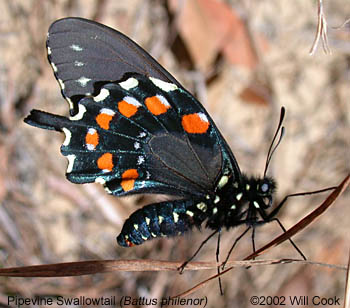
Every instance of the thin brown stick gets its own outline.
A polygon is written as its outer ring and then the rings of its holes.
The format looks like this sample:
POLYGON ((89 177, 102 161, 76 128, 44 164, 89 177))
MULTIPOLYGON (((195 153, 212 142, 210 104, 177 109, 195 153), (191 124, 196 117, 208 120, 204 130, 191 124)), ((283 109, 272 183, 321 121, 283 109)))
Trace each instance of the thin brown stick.
POLYGON ((344 304, 344 308, 349 308, 350 306, 350 250, 349 252, 349 256, 347 268, 346 283, 345 289, 344 304))
MULTIPOLYGON (((248 266, 259 265, 269 265, 282 264, 297 263, 313 265, 323 266, 336 269, 343 270, 345 271, 348 267, 344 265, 336 265, 328 264, 317 262, 308 261, 292 259, 279 259, 281 260, 264 260, 264 261, 265 262, 261 262, 255 263, 259 260, 250 261, 253 262, 248 266), (269 261, 266 263, 265 261, 269 261)), ((232 269, 236 266, 232 266, 219 274, 214 275, 203 281, 191 288, 182 293, 175 296, 173 297, 184 297, 193 293, 197 290, 203 287, 212 280, 219 277, 232 269)), ((239 261, 242 262, 248 262, 246 261, 239 261)))
MULTIPOLYGON (((84 261, 63 263, 17 267, 7 268, 0 269, 0 276, 13 277, 63 277, 89 275, 99 273, 104 273, 126 271, 178 271, 178 268, 181 262, 177 262, 153 260, 94 260, 90 261, 84 261)), ((271 260, 257 260, 235 261, 230 261, 226 264, 231 268, 253 266, 259 266, 284 263, 290 263, 301 262, 305 264, 319 265, 320 266, 339 269, 346 270, 346 266, 312 262, 313 261, 305 261, 294 259, 273 259, 271 260)), ((211 270, 217 268, 217 262, 192 262, 187 265, 185 270, 211 270)))

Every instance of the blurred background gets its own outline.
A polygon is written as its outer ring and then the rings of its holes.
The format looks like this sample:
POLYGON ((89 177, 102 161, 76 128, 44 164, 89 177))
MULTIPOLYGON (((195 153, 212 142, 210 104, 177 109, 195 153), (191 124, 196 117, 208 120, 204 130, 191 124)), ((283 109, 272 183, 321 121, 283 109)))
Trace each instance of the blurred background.
MULTIPOLYGON (((182 262, 190 257, 210 230, 195 231, 183 237, 154 240, 140 246, 127 249, 117 246, 115 238, 120 232, 124 220, 135 210, 146 204, 163 200, 165 196, 141 196, 118 198, 107 195, 101 186, 95 184, 75 185, 65 179, 66 160, 59 152, 64 135, 31 127, 23 123, 23 118, 34 108, 62 115, 68 115, 68 109, 46 58, 45 40, 48 26, 59 17, 77 16, 93 19, 125 33, 148 51, 192 93, 200 100, 212 117, 230 145, 243 172, 255 175, 263 173, 268 148, 277 125, 281 106, 286 106, 286 134, 271 163, 269 172, 278 182, 276 205, 286 194, 320 189, 339 184, 349 171, 350 152, 349 141, 349 68, 350 56, 349 25, 343 25, 350 15, 350 2, 343 0, 324 1, 324 12, 328 26, 328 42, 331 54, 324 53, 321 41, 313 56, 309 55, 317 30, 318 10, 316 0, 262 0, 258 1, 180 0, 79 1, 67 0, 5 0, 0 2, 1 18, 0 29, 0 267, 8 267, 76 261, 114 259, 150 259, 182 262)), ((119 272, 79 277, 55 278, 0 278, 0 303, 6 304, 8 294, 24 297, 47 296, 116 296, 118 300, 123 296, 159 298, 176 295, 217 272, 213 271, 177 272, 119 272)), ((208 307, 240 306, 251 307, 250 296, 298 296, 302 295, 344 298, 345 271, 316 266, 293 264, 274 265, 235 269, 222 277, 225 295, 221 297, 216 280, 190 296, 194 298, 208 297, 208 307)), ((323 216, 292 239, 310 260, 332 264, 347 264, 349 249, 349 192, 346 192, 323 216)), ((328 194, 291 198, 278 216, 286 228, 291 227, 319 205, 328 194)), ((257 228, 256 243, 259 248, 282 232, 276 223, 257 228)), ((260 258, 300 258, 288 241, 266 253, 260 258)), ((241 260, 252 251, 250 235, 240 241, 230 259, 241 260)), ((221 239, 221 254, 223 258, 242 229, 223 231, 221 239)), ((196 260, 215 261, 216 240, 212 239, 202 250, 196 260)))

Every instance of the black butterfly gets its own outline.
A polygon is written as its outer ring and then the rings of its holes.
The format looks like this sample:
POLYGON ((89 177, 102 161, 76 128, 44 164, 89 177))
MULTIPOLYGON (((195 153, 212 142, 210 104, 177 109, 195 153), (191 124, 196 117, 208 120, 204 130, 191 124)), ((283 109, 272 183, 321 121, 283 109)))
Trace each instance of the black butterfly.
MULTIPOLYGON (((242 174, 231 150, 204 107, 169 73, 143 49, 121 33, 96 22, 80 18, 66 18, 54 22, 50 27, 47 40, 48 58, 70 108, 69 118, 33 109, 24 122, 37 127, 64 132, 66 137, 61 148, 62 154, 68 158, 67 178, 74 183, 101 182, 109 193, 118 196, 142 193, 155 193, 176 196, 175 200, 151 204, 136 211, 127 219, 117 240, 119 245, 128 247, 141 244, 145 241, 162 236, 177 236, 203 224, 214 231, 209 238, 224 228, 228 229, 244 224, 248 226, 245 232, 256 226, 273 220, 282 204, 270 211, 276 184, 272 178, 265 175, 273 150, 271 145, 264 174, 262 178, 248 177, 242 174)), ((283 108, 274 141, 280 129, 284 114, 283 108)))

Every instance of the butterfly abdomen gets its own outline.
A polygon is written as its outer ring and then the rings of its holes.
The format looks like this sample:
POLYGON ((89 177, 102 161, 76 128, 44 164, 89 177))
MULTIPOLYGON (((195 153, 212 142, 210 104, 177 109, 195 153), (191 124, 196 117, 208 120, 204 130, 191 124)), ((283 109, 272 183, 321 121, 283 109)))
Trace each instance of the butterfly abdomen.
POLYGON ((203 212, 195 208, 196 201, 192 200, 172 200, 174 201, 164 202, 148 205, 134 212, 126 221, 119 236, 117 238, 118 244, 125 247, 139 245, 148 240, 159 237, 169 237, 181 235, 192 228, 194 226, 200 227, 201 223, 205 220, 206 216, 203 212))

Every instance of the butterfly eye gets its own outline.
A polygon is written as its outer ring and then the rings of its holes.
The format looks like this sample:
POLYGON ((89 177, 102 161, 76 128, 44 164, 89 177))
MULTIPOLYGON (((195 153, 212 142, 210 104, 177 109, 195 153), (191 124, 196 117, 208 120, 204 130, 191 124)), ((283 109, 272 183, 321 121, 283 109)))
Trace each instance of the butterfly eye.
POLYGON ((269 185, 267 183, 263 183, 265 184, 262 184, 260 188, 263 193, 264 193, 268 192, 269 188, 269 185))

